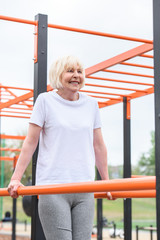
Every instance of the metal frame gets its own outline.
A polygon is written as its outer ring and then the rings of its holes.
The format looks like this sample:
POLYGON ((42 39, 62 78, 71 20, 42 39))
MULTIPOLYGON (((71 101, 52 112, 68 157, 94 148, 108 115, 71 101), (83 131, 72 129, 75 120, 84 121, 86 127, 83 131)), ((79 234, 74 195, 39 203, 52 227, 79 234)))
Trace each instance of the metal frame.
MULTIPOLYGON (((40 85, 42 80, 46 81, 46 65, 40 75, 38 64, 47 64, 47 45, 42 47, 43 44, 47 44, 47 26, 54 29, 78 32, 80 33, 120 39, 142 43, 137 47, 129 50, 123 53, 90 67, 86 69, 86 77, 87 79, 85 88, 81 90, 91 96, 97 98, 100 108, 124 102, 124 177, 131 177, 130 142, 130 101, 135 98, 141 97, 150 94, 154 93, 154 85, 152 81, 154 77, 153 75, 139 74, 135 72, 119 71, 115 69, 107 69, 118 65, 129 66, 134 68, 144 68, 153 69, 153 65, 151 66, 134 63, 128 61, 137 57, 150 58, 151 60, 154 56, 149 53, 153 48, 153 41, 144 39, 134 38, 112 34, 105 33, 82 29, 73 28, 65 26, 61 26, 53 24, 48 24, 45 19, 45 24, 39 22, 46 16, 38 14, 34 21, 22 19, 0 16, 0 20, 4 20, 18 22, 26 24, 30 24, 35 26, 35 50, 34 54, 35 72, 34 99, 35 100, 39 93, 52 90, 51 86, 46 86, 46 82, 40 85), (107 73, 131 75, 137 77, 149 78, 150 82, 138 81, 128 81, 115 78, 107 78, 107 73), (106 77, 97 76, 97 74, 102 72, 105 73, 106 77), (45 32, 44 36, 40 39, 40 31, 45 32), (121 83, 125 84, 125 87, 119 87, 117 84, 121 83), (134 83, 135 88, 129 86, 134 83), (115 85, 107 84, 105 84, 113 82, 115 85), (44 75, 40 81, 40 78, 44 72, 44 75)), ((0 104, 0 116, 5 117, 12 117, 29 118, 33 107, 33 90, 0 85, 0 93, 2 102, 0 104), (17 95, 13 90, 19 90, 19 92, 23 90, 23 94, 17 95)), ((160 32, 158 26, 159 19, 158 17, 160 8, 158 0, 154 0, 154 47, 156 53, 154 59, 155 69, 155 97, 156 133, 156 172, 158 181, 157 184, 157 220, 160 220, 160 176, 160 167, 158 163, 159 162, 160 154, 158 147, 160 142, 160 138, 158 135, 160 129, 159 120, 160 99, 159 92, 160 88, 159 84, 160 72, 159 61, 160 63, 160 45, 159 41, 160 37, 160 32)), ((127 199, 124 204, 125 234, 125 239, 130 240, 131 238, 131 200, 127 199)), ((33 166, 33 173, 35 172, 36 160, 37 151, 35 154, 33 166)), ((32 239, 37 239, 35 234, 36 234, 35 226, 33 226, 32 239)), ((37 200, 34 200, 35 207, 37 200)), ((160 236, 160 228, 159 230, 158 236, 160 236)), ((34 173, 33 175, 33 184, 34 182, 34 173)))
MULTIPOLYGON (((126 178, 131 178, 131 140, 130 121, 130 99, 124 97, 123 104, 123 118, 124 144, 124 160, 123 177, 126 178)), ((132 212, 131 199, 126 199, 122 202, 124 202, 124 233, 125 239, 130 240, 132 239, 132 212)))
POLYGON ((154 79, 155 89, 155 93, 154 98, 155 96, 155 152, 156 172, 156 193, 157 221, 157 239, 160 240, 160 225, 159 227, 160 219, 160 146, 160 97, 160 28, 158 22, 159 24, 160 17, 159 13, 160 9, 160 1, 156 0, 153 0, 153 28, 154 36, 153 34, 154 42, 154 79))
MULTIPOLYGON (((34 102, 35 102, 39 94, 47 91, 47 29, 48 19, 47 15, 43 15, 39 14, 34 18, 38 21, 37 29, 38 27, 37 42, 37 57, 34 63, 34 102)), ((45 238, 40 221, 38 211, 38 201, 37 196, 32 196, 32 219, 31 223, 32 227, 31 234, 31 240, 45 240, 45 238)), ((32 167, 32 185, 35 185, 36 168, 38 152, 38 146, 33 156, 32 167)))

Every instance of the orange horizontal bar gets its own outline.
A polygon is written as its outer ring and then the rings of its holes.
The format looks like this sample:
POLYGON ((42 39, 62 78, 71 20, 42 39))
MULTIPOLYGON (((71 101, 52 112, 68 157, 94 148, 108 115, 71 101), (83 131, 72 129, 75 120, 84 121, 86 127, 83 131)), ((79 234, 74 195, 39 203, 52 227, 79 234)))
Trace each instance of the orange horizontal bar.
POLYGON ((153 56, 148 54, 142 54, 138 56, 142 57, 153 58, 153 56))
POLYGON ((85 76, 88 76, 92 74, 103 70, 120 63, 133 58, 140 55, 141 54, 145 53, 153 49, 153 44, 143 44, 139 46, 129 50, 125 52, 111 58, 94 65, 86 69, 85 70, 85 76))
POLYGON ((142 90, 136 89, 126 88, 116 87, 103 85, 91 84, 86 83, 85 85, 88 86, 99 87, 106 88, 110 88, 120 90, 136 91, 137 92, 146 92, 146 90, 142 90))
POLYGON ((29 119, 31 117, 24 116, 12 115, 0 114, 1 117, 8 117, 21 118, 28 118, 29 119))
MULTIPOLYGON (((72 183, 64 184, 45 185, 37 186, 33 186, 19 187, 17 193, 18 191, 18 195, 31 195, 52 194, 60 194, 77 193, 98 192, 119 191, 145 190, 152 190, 156 188, 156 179, 157 178, 154 177, 150 178, 139 178, 135 179, 127 178, 123 179, 105 180, 89 182, 72 183)), ((7 188, 1 188, 0 191, 0 196, 8 196, 7 188)))
POLYGON ((141 92, 142 93, 138 92, 135 92, 128 95, 128 98, 129 96, 132 100, 133 99, 147 95, 154 93, 154 87, 153 87, 146 89, 146 92, 145 93, 141 92))
POLYGON ((0 138, 3 139, 11 139, 24 140, 26 136, 20 136, 10 135, 0 134, 0 138))
POLYGON ((99 108, 102 108, 107 106, 106 102, 102 102, 98 101, 98 104, 99 108))
POLYGON ((90 79, 101 80, 108 81, 119 82, 124 83, 135 84, 142 85, 155 86, 153 84, 138 82, 130 81, 115 79, 106 78, 91 76, 86 77, 90 79))
POLYGON ((134 41, 139 42, 152 44, 153 42, 152 40, 148 40, 144 39, 136 38, 125 36, 113 34, 108 33, 100 32, 89 30, 76 28, 65 26, 58 25, 54 24, 48 24, 48 27, 53 28, 54 28, 62 30, 72 31, 82 33, 88 34, 101 36, 105 37, 114 38, 125 40, 134 41))
MULTIPOLYGON (((9 111, 3 110, 0 112, 4 113, 2 112, 8 113, 12 113, 25 114, 30 114, 32 113, 21 111, 22 112, 14 111, 9 111)), ((27 110, 26 108, 25 110, 27 110)))
POLYGON ((14 148, 0 148, 1 151, 12 151, 12 152, 16 151, 20 152, 22 150, 20 149, 16 148, 18 149, 14 148))
POLYGON ((33 89, 28 88, 16 87, 3 85, 0 85, 0 88, 8 89, 12 89, 21 90, 32 91, 33 93, 33 89))
MULTIPOLYGON (((156 190, 142 190, 138 191, 120 191, 111 192, 111 194, 114 200, 115 197, 116 198, 155 198, 156 196, 156 190)), ((95 192, 94 197, 98 199, 99 198, 107 198, 107 196, 106 192, 102 193, 96 193, 95 192)))
POLYGON ((3 161, 13 161, 14 159, 14 158, 6 156, 8 157, 6 157, 0 156, 0 160, 3 161))
MULTIPOLYGON (((130 37, 126 36, 119 35, 106 33, 100 32, 89 30, 82 29, 70 27, 64 26, 53 24, 48 24, 48 27, 53 28, 64 30, 78 32, 88 34, 96 35, 105 37, 116 38, 124 40, 135 41, 137 42, 150 43, 152 44, 154 42, 151 40, 143 39, 130 37)), ((0 15, 0 19, 3 20, 11 21, 16 22, 28 24, 35 25, 37 25, 37 21, 26 20, 24 19, 17 18, 5 16, 0 15)))
POLYGON ((95 93, 108 95, 119 96, 126 97, 129 96, 124 94, 120 94, 105 92, 93 91, 87 90, 79 90, 82 92, 91 93, 95 93))
POLYGON ((154 177, 156 176, 152 176, 140 175, 134 175, 130 176, 133 178, 137 178, 146 177, 144 178, 149 177, 154 177))
POLYGON ((105 96, 93 95, 88 95, 95 98, 99 98, 106 99, 116 100, 121 101, 118 99, 107 96, 109 97, 106 96, 104 97, 105 96))
POLYGON ((33 105, 31 109, 31 107, 27 108, 29 107, 24 108, 16 107, 9 107, 9 109, 23 110, 32 111, 33 109, 33 105))
POLYGON ((154 69, 154 67, 152 66, 145 65, 132 63, 124 62, 120 63, 122 65, 132 66, 137 67, 145 68, 154 69))
POLYGON ((18 103, 24 100, 26 100, 32 97, 33 97, 33 92, 32 91, 28 93, 27 93, 15 98, 16 99, 9 100, 8 102, 2 103, 0 105, 0 109, 5 108, 18 103))
POLYGON ((105 69, 101 71, 112 73, 121 74, 136 76, 143 77, 151 78, 155 78, 153 77, 155 76, 142 74, 136 73, 126 72, 122 71, 112 70, 106 69, 108 70, 105 69))
POLYGON ((4 16, 0 15, 0 19, 3 20, 16 22, 28 24, 32 25, 36 25, 37 23, 37 21, 26 20, 24 19, 17 18, 6 16, 4 16))

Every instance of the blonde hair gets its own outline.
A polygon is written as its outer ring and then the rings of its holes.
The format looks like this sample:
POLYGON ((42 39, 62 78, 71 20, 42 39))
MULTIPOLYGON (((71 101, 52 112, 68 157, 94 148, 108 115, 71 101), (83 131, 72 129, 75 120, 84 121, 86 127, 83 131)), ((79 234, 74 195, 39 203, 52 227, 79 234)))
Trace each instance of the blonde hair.
MULTIPOLYGON (((61 88, 63 87, 61 81, 62 73, 70 68, 74 68, 78 66, 82 71, 82 73, 85 79, 85 71, 82 64, 77 57, 71 56, 65 56, 63 57, 58 59, 51 65, 49 73, 49 78, 51 87, 53 87, 55 89, 61 88)), ((84 87, 84 84, 83 85, 84 87)))

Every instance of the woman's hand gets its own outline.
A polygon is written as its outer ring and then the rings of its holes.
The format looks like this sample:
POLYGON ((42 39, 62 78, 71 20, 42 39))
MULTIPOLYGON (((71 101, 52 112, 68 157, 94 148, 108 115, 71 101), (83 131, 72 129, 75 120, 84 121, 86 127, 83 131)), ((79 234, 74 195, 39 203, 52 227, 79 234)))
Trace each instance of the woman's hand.
POLYGON ((111 192, 107 192, 107 199, 110 200, 116 200, 116 198, 113 198, 111 192))
POLYGON ((12 198, 18 198, 18 194, 17 191, 20 186, 25 186, 18 180, 11 180, 8 186, 7 190, 12 198))

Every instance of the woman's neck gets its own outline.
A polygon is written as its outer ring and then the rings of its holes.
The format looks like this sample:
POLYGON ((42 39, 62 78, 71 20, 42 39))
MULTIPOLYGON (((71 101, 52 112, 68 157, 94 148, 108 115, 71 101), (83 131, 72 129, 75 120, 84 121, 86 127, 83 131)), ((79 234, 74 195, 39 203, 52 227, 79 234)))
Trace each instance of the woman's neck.
POLYGON ((57 94, 59 95, 63 98, 70 101, 77 101, 79 98, 79 94, 76 90, 76 92, 71 92, 63 91, 63 89, 58 89, 57 94))

